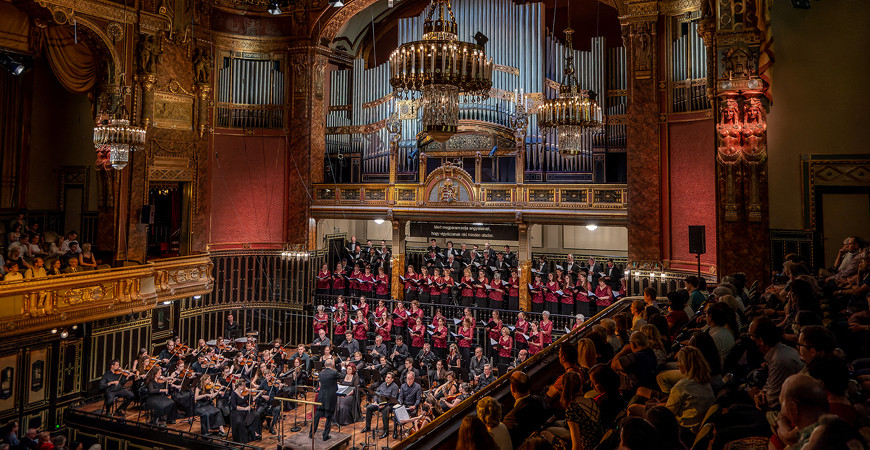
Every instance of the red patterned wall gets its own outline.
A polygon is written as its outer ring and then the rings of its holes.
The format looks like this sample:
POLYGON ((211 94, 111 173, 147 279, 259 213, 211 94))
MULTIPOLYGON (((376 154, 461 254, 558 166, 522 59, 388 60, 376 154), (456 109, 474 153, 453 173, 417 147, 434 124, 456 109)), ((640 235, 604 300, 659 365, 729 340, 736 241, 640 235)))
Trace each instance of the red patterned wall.
POLYGON ((285 241, 284 234, 287 151, 285 136, 233 136, 216 134, 214 138, 213 151, 210 156, 211 174, 211 244, 232 243, 279 243, 285 241))
POLYGON ((691 122, 671 123, 668 127, 669 154, 670 218, 671 261, 696 261, 696 256, 689 253, 688 225, 706 225, 706 254, 701 257, 702 263, 716 264, 716 175, 715 160, 714 123, 711 119, 691 122))

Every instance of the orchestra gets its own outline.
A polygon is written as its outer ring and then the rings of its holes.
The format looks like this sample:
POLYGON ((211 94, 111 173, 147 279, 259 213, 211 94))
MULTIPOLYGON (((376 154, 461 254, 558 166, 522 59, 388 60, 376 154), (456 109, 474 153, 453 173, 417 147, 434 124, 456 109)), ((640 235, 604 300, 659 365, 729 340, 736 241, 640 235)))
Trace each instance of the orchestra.
POLYGON ((370 431, 375 413, 381 416, 381 437, 389 437, 390 421, 396 436, 400 424, 413 423, 415 430, 543 350, 565 324, 570 330, 581 326, 587 317, 613 302, 620 294, 608 283, 613 281, 569 259, 551 272, 546 264, 535 264, 531 270, 534 281, 521 288, 517 259, 508 246, 500 253, 486 245, 484 250, 453 247, 450 242, 443 251, 433 244, 419 272, 412 263, 400 279, 404 300, 390 300, 389 251, 383 242, 379 250, 353 243, 350 262, 339 261, 332 272, 325 263, 316 274, 315 286, 319 302, 311 319, 311 341, 295 344, 295 351, 279 338, 260 345, 255 338, 234 338, 245 330, 227 313, 222 335, 213 340, 200 339, 190 348, 177 338, 168 340, 156 357, 141 348, 127 371, 114 359, 99 382, 105 401, 105 414, 126 415, 128 407, 135 398, 147 422, 161 427, 181 419, 200 420, 200 433, 247 443, 261 438, 264 432, 275 435, 284 412, 298 405, 279 400, 312 393, 335 404, 317 406, 317 415, 346 426, 366 419, 364 431, 370 431), (532 313, 519 311, 520 289, 528 289, 532 313), (557 331, 551 314, 563 316, 557 331), (366 299, 374 295, 378 303, 372 310, 366 299), (337 394, 323 382, 337 384, 337 394))

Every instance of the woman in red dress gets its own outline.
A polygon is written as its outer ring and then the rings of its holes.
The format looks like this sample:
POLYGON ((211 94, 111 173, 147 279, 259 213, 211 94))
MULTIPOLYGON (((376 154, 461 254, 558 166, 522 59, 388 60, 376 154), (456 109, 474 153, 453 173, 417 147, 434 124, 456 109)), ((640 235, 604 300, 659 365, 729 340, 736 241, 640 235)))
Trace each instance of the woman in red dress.
POLYGON ((413 265, 408 265, 407 272, 405 276, 404 283, 404 291, 405 295, 404 299, 407 301, 412 301, 417 299, 418 289, 416 281, 419 279, 419 275, 415 271, 413 265))
POLYGON ((364 297, 360 297, 358 303, 357 307, 357 311, 361 311, 363 312, 363 316, 367 321, 369 316, 370 306, 367 302, 367 299, 363 296, 364 297))
POLYGON ((408 341, 407 334, 407 325, 409 317, 409 313, 404 306, 404 302, 398 301, 393 311, 393 331, 396 336, 402 336, 406 343, 408 341))
POLYGON ((528 335, 528 331, 530 326, 529 322, 526 319, 524 311, 517 314, 517 321, 515 325, 514 333, 514 339, 516 348, 520 350, 528 348, 527 341, 523 334, 528 335))
POLYGON ((574 290, 572 277, 570 273, 564 275, 562 289, 564 295, 561 298, 560 310, 562 315, 574 315, 574 294, 575 290, 574 290))
POLYGON ((431 277, 429 274, 427 267, 421 267, 421 272, 419 277, 420 283, 418 290, 418 299, 420 303, 430 303, 430 288, 431 277))
POLYGON ((598 285, 595 290, 595 294, 597 298, 596 303, 596 311, 604 309, 612 304, 613 294, 611 288, 607 285, 605 280, 601 277, 599 281, 598 285))
POLYGON ((422 318, 416 317, 410 329, 411 342, 410 343, 410 352, 415 358, 424 345, 426 329, 422 322, 422 318))
POLYGON ((532 311, 535 312, 542 312, 544 308, 544 290, 545 286, 542 281, 540 274, 535 274, 534 282, 531 286, 530 290, 532 311))
POLYGON ((387 308, 384 300, 378 300, 377 306, 374 311, 374 315, 376 319, 376 320, 380 320, 382 316, 384 313, 388 312, 388 308, 387 308))
POLYGON ((340 262, 336 267, 333 277, 332 288, 332 295, 346 295, 346 279, 344 275, 344 267, 340 262))
POLYGON ((430 302, 436 304, 441 303, 441 288, 437 285, 443 282, 443 278, 441 277, 439 268, 433 268, 432 270, 433 274, 430 278, 430 282, 429 286, 430 292, 430 302))
POLYGON ((332 279, 331 273, 328 268, 328 264, 323 264, 322 269, 317 273, 316 291, 318 295, 324 296, 330 294, 330 287, 332 279))
POLYGON ((463 276, 460 281, 463 285, 461 286, 460 295, 460 301, 462 306, 471 306, 474 296, 474 290, 472 287, 474 280, 470 269, 466 267, 463 272, 463 276))
POLYGON ((489 292, 489 307, 495 309, 504 309, 503 303, 505 291, 505 289, 499 272, 495 272, 492 280, 490 284, 491 289, 489 292))
POLYGON ((324 329, 328 335, 329 330, 328 326, 329 322, 329 316, 325 313, 325 309, 323 305, 318 305, 317 310, 317 314, 314 315, 313 323, 313 327, 314 335, 318 337, 319 330, 324 329))
POLYGON ((451 289, 454 283, 452 277, 449 276, 449 272, 447 270, 443 270, 442 275, 438 282, 442 284, 439 290, 440 296, 440 303, 445 305, 450 303, 449 299, 450 295, 451 289))
POLYGON ((348 319, 347 315, 343 306, 339 306, 333 316, 335 324, 333 332, 333 338, 337 345, 339 345, 344 342, 345 338, 345 334, 347 330, 348 319))
POLYGON ((519 310, 519 286, 520 282, 516 268, 510 268, 510 279, 508 280, 509 284, 507 288, 508 309, 514 311, 519 310))
POLYGON ((545 300, 546 306, 545 310, 551 313, 559 313, 559 306, 556 292, 560 290, 561 288, 559 281, 555 279, 555 274, 551 271, 548 275, 548 280, 545 287, 545 300))
POLYGON ((528 350, 530 355, 534 355, 542 350, 543 346, 541 342, 541 335, 539 331, 537 323, 531 321, 528 343, 528 350))
POLYGON ((384 307, 384 310, 379 318, 376 323, 376 334, 381 336, 385 343, 391 341, 392 322, 389 318, 389 314, 384 307))
POLYGON ((462 322, 462 326, 459 328, 458 333, 463 338, 458 339, 458 345, 461 357, 464 364, 470 363, 471 357, 470 349, 473 343, 473 321, 465 317, 462 322))
POLYGON ((432 339, 433 337, 433 350, 440 360, 444 360, 446 358, 447 350, 447 341, 448 331, 445 318, 442 316, 436 319, 436 326, 433 332, 432 339))
POLYGON ((542 319, 539 326, 541 337, 541 343, 543 347, 550 344, 553 342, 552 337, 552 333, 554 325, 552 321, 549 320, 550 314, 547 310, 542 313, 542 319))
POLYGON ((366 319, 362 310, 358 310, 353 325, 353 336, 362 346, 366 341, 367 339, 368 323, 366 319))
POLYGON ((371 271, 371 267, 366 265, 363 275, 359 278, 362 282, 359 284, 360 296, 372 297, 373 289, 373 283, 375 278, 371 271))
MULTIPOLYGON (((493 347, 492 340, 497 342, 500 338, 503 325, 498 309, 491 312, 491 317, 488 323, 487 329, 488 333, 488 339, 486 343, 486 347, 492 351, 493 347)), ((491 355, 494 353, 490 350, 489 354, 491 355)))
POLYGON ((355 280, 362 279, 363 273, 360 269, 359 265, 355 265, 354 269, 349 278, 349 292, 351 296, 361 296, 361 291, 360 282, 355 280))
POLYGON ((511 364, 513 345, 513 340, 510 335, 510 331, 508 327, 501 328, 501 336, 497 343, 499 344, 498 351, 499 359, 501 364, 505 366, 511 364))
POLYGON ((420 307, 420 303, 418 300, 414 300, 411 302, 411 306, 409 310, 409 316, 414 319, 418 318, 423 319, 424 317, 424 311, 420 307))
POLYGON ((488 279, 486 277, 484 269, 478 272, 478 277, 474 282, 473 286, 475 290, 475 300, 476 306, 485 308, 489 308, 488 295, 486 287, 490 284, 488 279))
POLYGON ((589 284, 583 271, 578 274, 578 279, 575 288, 576 288, 575 303, 576 312, 585 316, 586 317, 590 317, 590 301, 587 294, 589 290, 589 284))
POLYGON ((386 275, 384 267, 380 266, 378 269, 378 274, 375 280, 377 282, 375 285, 375 292, 376 298, 381 299, 388 299, 389 297, 390 284, 388 275, 386 275))

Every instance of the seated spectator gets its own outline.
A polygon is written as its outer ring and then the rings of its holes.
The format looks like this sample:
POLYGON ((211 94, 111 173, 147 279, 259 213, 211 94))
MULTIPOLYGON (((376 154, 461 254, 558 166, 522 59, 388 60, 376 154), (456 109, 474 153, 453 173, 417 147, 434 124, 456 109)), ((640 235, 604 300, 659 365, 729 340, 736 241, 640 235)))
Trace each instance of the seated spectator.
POLYGON ((657 433, 655 428, 648 422, 642 418, 634 417, 629 417, 624 420, 620 427, 620 437, 619 450, 648 450, 651 448, 655 448, 655 444, 651 444, 657 441, 657 433))
POLYGON ((24 275, 24 279, 39 278, 43 278, 47 276, 46 271, 44 267, 44 260, 40 257, 36 257, 33 261, 33 265, 31 268, 27 269, 24 275))
POLYGON ((50 268, 47 272, 47 275, 52 276, 62 275, 63 274, 62 267, 62 263, 60 259, 56 259, 52 261, 50 268))
POLYGON ((575 372, 579 374, 582 370, 578 363, 578 350, 576 346, 570 345, 562 345, 559 349, 559 362, 565 371, 565 373, 558 377, 555 381, 549 388, 546 394, 548 404, 553 408, 561 410, 564 408, 557 401, 562 396, 563 383, 563 379, 566 373, 575 372))
POLYGON ((35 256, 43 257, 47 255, 47 252, 45 251, 43 237, 37 234, 31 237, 30 250, 31 255, 35 256))
POLYGON ((634 300, 631 304, 630 309, 632 316, 632 324, 631 331, 639 331, 641 326, 645 325, 647 322, 643 319, 643 314, 645 307, 643 300, 634 300))
POLYGON ((816 427, 821 416, 828 413, 829 409, 826 392, 818 381, 807 375, 801 374, 788 376, 782 385, 781 394, 781 408, 780 415, 777 421, 776 435, 784 444, 789 445, 796 449, 801 449, 808 443, 810 436, 816 427))
POLYGON ((584 397, 583 386, 583 381, 577 372, 569 372, 564 375, 563 388, 559 402, 566 412, 566 424, 569 431, 573 450, 591 450, 597 445, 603 435, 603 431, 600 420, 600 411, 596 402, 592 399, 584 397))
POLYGON ((596 365, 597 357, 597 353, 594 342, 588 338, 583 338, 578 341, 577 348, 578 357, 577 362, 580 368, 582 377, 585 383, 588 383, 588 373, 591 368, 596 365))
POLYGON ((500 403, 491 397, 487 396, 477 401, 477 416, 484 424, 497 445, 499 450, 512 450, 513 446, 510 434, 507 428, 501 421, 502 412, 500 403))
POLYGON ((617 350, 614 351, 618 352, 620 348, 621 349, 628 344, 630 332, 630 325, 631 319, 629 315, 622 313, 613 316, 616 326, 616 335, 620 340, 621 344, 617 350))
POLYGON ((66 247, 68 252, 68 246, 65 241, 65 236, 58 234, 54 242, 51 243, 48 250, 48 256, 53 257, 62 255, 67 252, 61 250, 66 247))
POLYGON ((622 348, 623 344, 616 332, 616 322, 612 319, 607 318, 600 321, 600 325, 605 329, 607 338, 607 342, 611 345, 614 353, 619 351, 622 348))
POLYGON ((817 422, 818 424, 811 434, 802 450, 856 449, 862 449, 866 448, 866 444, 861 442, 865 440, 857 429, 836 416, 828 414, 820 417, 817 422))
POLYGON ((723 362, 735 345, 735 338, 739 332, 736 322, 736 314, 729 306, 723 303, 715 303, 707 309, 706 317, 709 328, 708 332, 713 339, 719 351, 721 360, 723 362))
POLYGON ((544 404, 538 397, 530 395, 530 381, 528 375, 521 371, 516 371, 510 375, 510 391, 514 401, 514 407, 503 417, 503 422, 509 431, 512 442, 516 445, 523 442, 545 422, 550 417, 546 412, 544 404))
POLYGON ((91 243, 85 243, 82 247, 81 253, 78 254, 79 266, 86 270, 94 270, 97 265, 97 261, 91 251, 91 243))
POLYGON ((78 273, 82 272, 83 270, 78 264, 78 257, 71 257, 68 261, 68 266, 61 271, 65 274, 78 273))
POLYGON ((649 409, 646 413, 646 419, 655 428, 657 435, 657 448, 661 450, 684 450, 687 448, 683 443, 681 437, 682 431, 676 417, 672 411, 665 407, 660 406, 656 406, 649 409))
POLYGON ((597 362, 601 363, 604 362, 609 362, 612 358, 615 352, 607 340, 607 331, 602 325, 595 325, 591 327, 589 334, 587 333, 586 338, 592 340, 595 346, 597 357, 597 362))
POLYGON ((668 306, 668 312, 666 316, 669 328, 669 335, 672 337, 676 335, 689 321, 689 317, 685 311, 685 303, 683 297, 677 292, 667 292, 668 306))
POLYGON ((824 280, 828 283, 838 283, 847 281, 849 277, 856 275, 858 268, 858 257, 860 253, 860 249, 864 246, 864 242, 857 236, 850 236, 845 239, 841 248, 833 265, 833 274, 824 280))
POLYGON ((474 416, 466 416, 463 420, 459 429, 458 434, 457 450, 487 450, 498 449, 497 445, 484 424, 480 419, 474 416))
POLYGON ((71 241, 69 244, 69 250, 63 254, 62 259, 66 261, 68 267, 70 265, 69 260, 75 259, 78 264, 78 258, 80 251, 78 247, 78 241, 71 241))
POLYGON ((18 264, 14 261, 10 261, 6 263, 6 273, 3 278, 3 281, 14 281, 23 280, 24 276, 20 273, 18 264))
POLYGON ((624 391, 634 390, 638 387, 646 387, 651 389, 655 387, 655 369, 657 365, 655 353, 649 347, 649 341, 647 336, 641 332, 635 332, 630 335, 629 345, 625 347, 618 353, 614 357, 611 363, 611 368, 623 375, 622 379, 623 383, 621 387, 624 391))
POLYGON ((696 312, 700 310, 702 306, 707 300, 703 293, 698 288, 700 282, 698 276, 691 275, 684 278, 684 287, 689 293, 688 305, 689 305, 692 311, 696 312))
POLYGON ((797 351, 781 342, 781 330, 768 318, 763 316, 754 319, 749 328, 749 337, 763 356, 767 366, 767 377, 763 388, 750 388, 750 394, 755 400, 757 406, 775 411, 780 408, 779 398, 783 382, 789 377, 801 371, 803 364, 797 351))
POLYGON ((823 358, 832 356, 836 347, 836 339, 833 333, 824 327, 819 325, 811 325, 801 328, 798 340, 798 352, 801 359, 805 364, 810 364, 815 358, 823 358))
MULTIPOLYGON (((722 363, 715 343, 708 333, 700 331, 695 331, 686 344, 698 349, 702 354, 710 369, 711 377, 711 385, 715 391, 723 386, 722 377, 722 363)), ((657 374, 656 379, 658 386, 663 393, 668 394, 675 384, 686 377, 672 362, 667 365, 668 370, 664 370, 657 374)))
POLYGON ((609 366, 605 364, 598 364, 591 369, 590 374, 591 385, 597 394, 594 398, 599 407, 600 415, 600 420, 603 425, 608 426, 626 406, 626 401, 619 389, 620 385, 618 374, 609 366))
POLYGON ((643 301, 645 306, 657 306, 657 292, 655 288, 651 287, 646 287, 643 291, 643 301))
POLYGON ((657 365, 660 366, 666 362, 667 358, 667 352, 665 344, 659 331, 654 325, 646 324, 641 327, 640 331, 644 333, 649 338, 650 348, 652 349, 656 356, 657 365))
POLYGON ((7 261, 6 259, 7 265, 9 262, 13 262, 17 263, 20 270, 25 270, 31 266, 21 255, 20 249, 13 249, 9 251, 7 261))
POLYGON ((830 411, 852 426, 857 426, 860 416, 846 395, 850 376, 848 367, 845 361, 832 355, 814 358, 808 365, 808 374, 821 382, 826 392, 830 411))
POLYGON ((670 392, 665 406, 674 413, 681 427, 696 433, 707 411, 715 399, 714 393, 710 383, 710 369, 700 350, 694 347, 684 347, 677 354, 678 368, 686 376, 674 385, 670 392))

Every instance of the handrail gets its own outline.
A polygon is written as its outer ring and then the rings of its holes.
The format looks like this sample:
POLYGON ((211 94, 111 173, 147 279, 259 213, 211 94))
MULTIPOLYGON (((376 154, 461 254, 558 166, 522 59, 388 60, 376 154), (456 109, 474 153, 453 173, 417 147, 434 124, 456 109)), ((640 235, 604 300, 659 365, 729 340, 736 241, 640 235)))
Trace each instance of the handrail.
POLYGON ((491 395, 497 390, 509 387, 509 377, 516 370, 521 370, 527 372, 536 367, 549 367, 549 363, 543 366, 538 366, 554 355, 558 356, 558 350, 560 346, 578 339, 590 328, 604 318, 612 316, 628 308, 632 301, 641 297, 628 297, 618 301, 589 319, 580 327, 563 336, 515 368, 502 375, 495 381, 434 420, 418 431, 396 445, 393 449, 439 448, 443 443, 443 439, 432 440, 434 434, 445 431, 440 426, 452 422, 448 436, 455 436, 462 418, 470 414, 475 413, 473 409, 481 398, 491 395))

